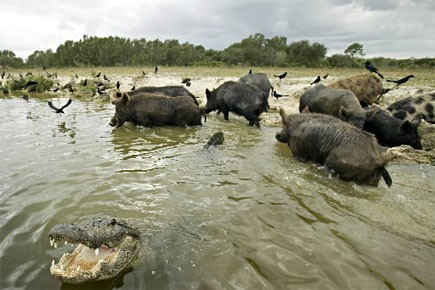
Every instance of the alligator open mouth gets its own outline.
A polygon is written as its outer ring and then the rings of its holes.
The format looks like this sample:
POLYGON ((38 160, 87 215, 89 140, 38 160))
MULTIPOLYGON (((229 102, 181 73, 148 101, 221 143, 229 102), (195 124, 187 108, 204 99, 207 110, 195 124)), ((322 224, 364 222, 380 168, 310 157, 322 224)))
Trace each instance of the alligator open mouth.
POLYGON ((98 225, 94 231, 92 228, 86 227, 82 228, 74 225, 66 225, 64 224, 56 226, 50 231, 49 237, 50 245, 56 248, 60 245, 65 245, 66 251, 57 263, 53 260, 50 270, 52 276, 65 282, 75 284, 110 279, 115 277, 125 270, 132 266, 133 261, 137 256, 139 248, 139 238, 134 234, 123 233, 121 236, 119 229, 113 229, 119 225, 113 225, 109 224, 105 226, 98 225), (115 237, 104 242, 108 231, 112 232, 116 232, 115 237), (102 236, 96 237, 103 231, 105 232, 102 236), (75 248, 73 244, 78 244, 75 248), (72 249, 72 252, 67 251, 72 249))

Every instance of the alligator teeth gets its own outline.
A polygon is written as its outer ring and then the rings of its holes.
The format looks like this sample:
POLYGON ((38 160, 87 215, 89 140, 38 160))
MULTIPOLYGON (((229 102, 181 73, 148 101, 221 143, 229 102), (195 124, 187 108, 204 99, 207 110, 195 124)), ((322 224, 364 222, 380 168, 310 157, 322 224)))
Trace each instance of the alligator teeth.
POLYGON ((99 248, 96 248, 95 250, 95 254, 98 258, 99 252, 99 248))

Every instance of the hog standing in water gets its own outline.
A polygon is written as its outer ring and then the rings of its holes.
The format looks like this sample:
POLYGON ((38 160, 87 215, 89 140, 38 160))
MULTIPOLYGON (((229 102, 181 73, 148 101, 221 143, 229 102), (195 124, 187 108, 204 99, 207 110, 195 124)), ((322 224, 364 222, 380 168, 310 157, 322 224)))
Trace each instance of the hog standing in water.
POLYGON ((394 117, 387 111, 380 109, 373 116, 366 121, 363 129, 368 132, 375 134, 376 137, 380 145, 390 147, 399 146, 403 144, 408 145, 416 149, 422 149, 422 147, 417 129, 421 121, 421 116, 411 121, 404 121, 394 117))
MULTIPOLYGON (((256 86, 257 87, 265 93, 267 97, 269 97, 273 91, 273 87, 270 81, 265 73, 251 73, 253 74, 248 74, 240 78, 239 81, 240 83, 244 83, 256 86)), ((267 107, 270 108, 269 103, 267 103, 267 107)))
MULTIPOLYGON (((141 87, 131 91, 127 92, 129 96, 134 96, 132 95, 147 93, 147 94, 162 95, 170 97, 189 96, 196 105, 199 105, 197 99, 196 101, 196 97, 185 88, 181 86, 170 86, 154 87, 148 86, 146 87, 141 87)), ((116 103, 122 95, 121 91, 116 93, 114 93, 111 100, 112 104, 116 105, 116 103)))
POLYGON ((247 84, 230 81, 223 84, 213 91, 206 90, 207 102, 205 108, 205 113, 207 114, 213 111, 217 110, 223 113, 225 120, 228 120, 229 111, 243 116, 249 121, 249 125, 255 125, 260 128, 260 119, 258 116, 263 112, 267 112, 267 95, 257 87, 247 84))
POLYGON ((377 186, 381 177, 382 176, 388 186, 391 186, 392 182, 391 178, 384 166, 393 158, 385 152, 378 144, 376 138, 371 134, 365 132, 332 116, 314 113, 310 114, 301 114, 287 115, 281 107, 280 112, 283 124, 283 128, 281 132, 276 135, 277 140, 284 143, 287 143, 294 156, 301 161, 312 161, 324 165, 338 174, 339 178, 348 181, 354 181, 359 184, 365 184, 377 186))
POLYGON ((193 103, 191 97, 185 96, 175 97, 177 98, 158 95, 141 94, 137 94, 133 96, 129 96, 126 92, 115 102, 116 110, 115 114, 109 124, 112 126, 120 127, 126 122, 131 122, 136 125, 149 126, 163 126, 167 125, 174 126, 183 126, 202 125, 201 118, 204 114, 202 109, 193 103))

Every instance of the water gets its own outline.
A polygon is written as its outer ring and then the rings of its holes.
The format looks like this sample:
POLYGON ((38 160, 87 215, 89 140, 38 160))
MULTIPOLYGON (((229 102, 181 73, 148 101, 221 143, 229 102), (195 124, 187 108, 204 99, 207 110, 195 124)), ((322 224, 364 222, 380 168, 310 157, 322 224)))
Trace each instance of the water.
MULTIPOLYGON (((388 189, 382 180, 379 187, 361 186, 332 177, 319 166, 301 163, 295 160, 286 146, 275 141, 274 135, 280 129, 264 126, 260 129, 248 127, 246 120, 230 115, 230 122, 224 122, 222 116, 210 116, 205 126, 188 128, 142 128, 128 125, 113 131, 108 123, 114 110, 112 105, 75 100, 62 117, 58 118, 43 101, 31 99, 29 104, 19 98, 0 99, 0 152, 2 159, 0 168, 0 289, 431 289, 435 288, 435 193, 435 169, 431 165, 391 163, 388 167, 394 185, 388 189), (126 274, 113 280, 93 284, 75 285, 63 284, 50 276, 49 269, 52 259, 59 259, 59 251, 50 248, 47 233, 57 223, 80 222, 92 216, 101 214, 145 220, 154 226, 143 229, 150 233, 145 261, 126 274), (204 145, 216 131, 224 131, 225 139, 223 147, 204 150, 204 145)), ((66 103, 66 98, 53 99, 54 105, 66 103)))

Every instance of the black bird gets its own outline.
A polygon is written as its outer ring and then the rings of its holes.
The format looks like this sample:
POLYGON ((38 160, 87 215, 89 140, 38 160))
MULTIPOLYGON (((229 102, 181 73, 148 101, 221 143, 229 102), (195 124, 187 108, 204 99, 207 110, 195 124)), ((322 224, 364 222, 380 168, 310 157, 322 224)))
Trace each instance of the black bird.
POLYGON ((154 74, 155 73, 159 72, 158 71, 158 66, 155 66, 154 74))
POLYGON ((30 80, 28 81, 27 81, 25 85, 24 89, 25 91, 28 87, 33 86, 38 84, 38 82, 30 80))
POLYGON ((87 86, 87 81, 89 80, 85 79, 83 83, 83 86, 87 86))
POLYGON ((146 74, 142 69, 142 75, 145 76, 146 76, 146 74))
POLYGON ((100 96, 105 94, 105 93, 104 89, 99 89, 101 88, 97 87, 97 92, 100 96))
POLYGON ((378 72, 378 69, 372 64, 368 61, 366 61, 365 64, 365 68, 371 72, 373 72, 379 75, 382 79, 384 78, 382 74, 378 72))
POLYGON ((311 85, 316 84, 320 82, 321 81, 321 77, 319 75, 314 81, 309 84, 311 85))
POLYGON ((27 94, 24 94, 22 98, 28 102, 29 102, 29 98, 27 94))
POLYGON ((50 108, 54 110, 56 114, 57 114, 60 118, 61 114, 65 114, 63 110, 64 109, 71 104, 72 100, 73 99, 69 99, 67 103, 65 105, 60 108, 55 107, 50 100, 49 102, 48 100, 48 104, 50 108))
POLYGON ((109 78, 104 74, 103 76, 104 80, 110 82, 109 78))
POLYGON ((328 72, 327 74, 326 74, 321 78, 325 79, 329 76, 328 72))
POLYGON ((52 77, 52 73, 51 75, 48 71, 45 70, 45 72, 47 76, 48 77, 52 77))
POLYGON ((387 80, 387 82, 391 82, 396 83, 396 87, 397 86, 401 84, 406 83, 409 79, 414 77, 414 75, 410 74, 412 75, 409 75, 405 77, 398 80, 387 80))
POLYGON ((186 86, 189 87, 191 86, 191 82, 189 80, 187 83, 186 81, 186 86))
POLYGON ((207 149, 211 146, 213 146, 222 145, 224 141, 224 136, 223 132, 219 131, 214 134, 213 135, 204 147, 206 149, 207 149))
POLYGON ((77 74, 75 74, 75 78, 79 79, 77 78, 79 78, 77 74))
POLYGON ((4 79, 6 73, 3 69, 2 75, 1 73, 1 78, 4 79))
POLYGON ((248 74, 252 74, 252 69, 250 69, 248 73, 248 74))
POLYGON ((118 81, 117 80, 116 87, 119 91, 120 86, 120 82, 118 81))
POLYGON ((286 95, 280 94, 274 90, 273 92, 273 96, 277 99, 281 97, 288 96, 290 95, 286 95))
POLYGON ((101 74, 101 72, 99 72, 94 76, 98 78, 99 78, 101 74))
POLYGON ((189 78, 184 78, 181 83, 186 84, 192 81, 191 80, 190 78, 189 78))
POLYGON ((135 86, 134 86, 129 90, 134 91, 135 90, 135 86))
POLYGON ((45 64, 43 67, 43 70, 46 70, 45 64))
POLYGON ((285 72, 279 75, 274 75, 274 76, 279 78, 280 80, 286 77, 287 76, 287 72, 285 72))

